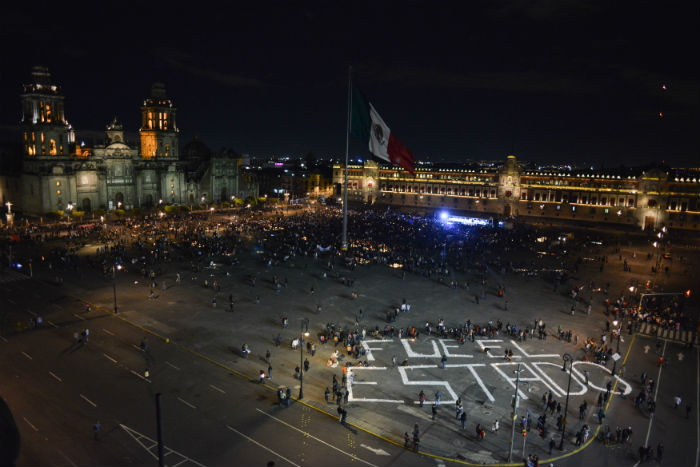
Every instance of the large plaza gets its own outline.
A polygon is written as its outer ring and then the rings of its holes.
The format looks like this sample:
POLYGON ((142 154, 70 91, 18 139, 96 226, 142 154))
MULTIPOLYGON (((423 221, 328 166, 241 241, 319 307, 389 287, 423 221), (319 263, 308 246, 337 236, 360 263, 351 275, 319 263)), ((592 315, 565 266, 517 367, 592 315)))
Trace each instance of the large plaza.
POLYGON ((164 446, 201 465, 228 465, 240 456, 263 457, 283 465, 317 465, 321 455, 326 464, 345 465, 351 458, 372 465, 440 463, 507 464, 513 430, 512 463, 531 456, 560 465, 578 465, 603 458, 608 466, 640 458, 638 447, 666 445, 665 458, 674 465, 692 465, 697 443, 697 300, 695 296, 698 246, 670 235, 661 253, 647 236, 517 225, 513 228, 448 226, 438 220, 360 211, 350 216, 351 247, 347 255, 322 243, 340 227, 337 210, 314 206, 285 212, 216 212, 179 219, 136 220, 72 230, 73 237, 57 237, 58 231, 35 232, 13 246, 13 263, 23 262, 23 271, 4 270, 3 371, 10 376, 3 395, 13 413, 25 446, 18 462, 36 464, 75 462, 142 465, 156 452, 154 393, 163 393, 164 446), (98 449, 90 444, 91 426, 99 419, 104 435, 98 449), (663 309, 675 300, 678 323, 664 321, 663 309), (645 389, 643 375, 654 380, 652 392, 642 404, 635 401, 645 389), (412 239, 407 250, 395 246, 407 240, 395 235, 402 230, 412 239), (292 399, 289 408, 278 396, 288 388, 292 399), (514 423, 511 417, 516 384, 519 394, 514 423), (87 343, 76 342, 83 330, 90 329, 87 343), (415 447, 413 431, 418 424, 420 445, 415 447), (274 426, 287 434, 269 437, 274 426), (31 256, 32 278, 24 274, 31 256), (347 425, 337 424, 344 409, 347 425), (564 442, 560 428, 566 413, 564 442), (39 409, 38 399, 51 410, 39 409), (676 395, 683 401, 674 409, 676 395))

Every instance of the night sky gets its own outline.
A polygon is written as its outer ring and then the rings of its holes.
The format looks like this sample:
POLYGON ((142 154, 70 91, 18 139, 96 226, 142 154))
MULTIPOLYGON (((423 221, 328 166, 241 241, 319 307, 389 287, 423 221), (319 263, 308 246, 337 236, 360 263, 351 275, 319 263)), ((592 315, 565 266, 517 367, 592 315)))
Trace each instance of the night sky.
MULTIPOLYGON (((177 108, 182 145, 198 134, 213 150, 224 146, 253 156, 314 154, 319 157, 344 155, 348 64, 354 67, 353 77, 393 131, 421 161, 503 160, 508 153, 526 161, 592 164, 610 167, 665 162, 672 166, 698 166, 699 143, 698 66, 699 62, 700 8, 697 1, 620 2, 495 0, 476 2, 248 2, 249 6, 215 6, 200 2, 172 2, 152 7, 149 2, 93 2, 95 10, 78 9, 67 2, 5 2, 0 11, 0 129, 16 125, 20 117, 19 94, 35 63, 47 66, 66 97, 66 115, 76 130, 101 130, 117 114, 131 134, 139 130, 140 107, 154 81, 163 81, 177 108)), ((365 144, 353 140, 351 154, 366 156, 365 144)))

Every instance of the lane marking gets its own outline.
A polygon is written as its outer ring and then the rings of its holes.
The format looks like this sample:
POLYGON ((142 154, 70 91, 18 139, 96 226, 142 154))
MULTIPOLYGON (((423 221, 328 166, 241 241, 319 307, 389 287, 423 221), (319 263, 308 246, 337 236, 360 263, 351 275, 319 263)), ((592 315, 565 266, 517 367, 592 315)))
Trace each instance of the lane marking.
POLYGON ((0 340, 1 338, 3 342, 7 342, 7 339, 5 337, 1 336, 0 335, 0 340))
POLYGON ((58 452, 74 467, 78 467, 71 459, 66 456, 63 452, 59 450, 58 452))
POLYGON ((180 371, 180 368, 174 365, 167 361, 165 363, 169 366, 178 371, 180 371))
POLYGON ((23 350, 21 353, 27 358, 30 360, 33 360, 33 358, 25 352, 23 350))
POLYGON ((8 298, 8 302, 14 305, 18 305, 17 304, 14 300, 8 298))
POLYGON ((59 326, 52 322, 53 321, 47 320, 47 322, 55 328, 58 328, 59 326))
POLYGON ((103 327, 103 331, 108 334, 112 336, 114 336, 116 335, 112 332, 104 328, 103 327))
POLYGON ((27 312, 36 317, 37 315, 38 314, 28 309, 27 312))
POLYGON ((222 393, 223 394, 225 394, 225 391, 224 390, 219 388, 215 386, 210 384, 209 386, 213 389, 222 393))
POLYGON ((137 346, 136 345, 132 343, 131 345, 137 350, 141 352, 144 350, 141 347, 137 346))
POLYGON ((97 404, 96 404, 90 400, 82 394, 80 394, 80 397, 83 398, 83 399, 94 407, 97 407, 97 404))
POLYGON ((197 407, 184 400, 179 397, 177 399, 184 404, 188 406, 193 409, 197 409, 197 407))
POLYGON ((346 455, 352 459, 356 460, 373 467, 378 467, 378 466, 358 457, 355 455, 342 450, 323 440, 312 435, 308 432, 306 432, 282 420, 259 409, 255 409, 259 412, 273 419, 290 428, 303 434, 307 437, 309 437, 337 451, 346 455))
POLYGON ((137 372, 133 370, 130 370, 131 373, 149 383, 151 383, 151 380, 145 377, 137 372))
POLYGON ((24 421, 36 432, 38 432, 39 431, 37 427, 32 424, 26 417, 23 417, 24 421))
POLYGON ((373 448, 363 443, 364 444, 360 444, 360 447, 362 447, 366 449, 371 451, 377 455, 388 456, 391 454, 380 448, 373 448))
POLYGON ((85 318, 74 313, 73 312, 73 316, 77 317, 78 318, 83 321, 85 320, 85 318))
POLYGON ((105 353, 102 354, 108 359, 114 363, 117 363, 117 360, 116 360, 110 356, 105 353))
POLYGON ((58 381, 61 382, 62 382, 62 379, 53 373, 54 372, 49 371, 49 374, 58 381))
POLYGON ((269 452, 277 456, 281 459, 296 467, 301 467, 300 465, 283 456, 279 453, 267 447, 242 433, 228 425, 225 426, 230 430, 269 452))

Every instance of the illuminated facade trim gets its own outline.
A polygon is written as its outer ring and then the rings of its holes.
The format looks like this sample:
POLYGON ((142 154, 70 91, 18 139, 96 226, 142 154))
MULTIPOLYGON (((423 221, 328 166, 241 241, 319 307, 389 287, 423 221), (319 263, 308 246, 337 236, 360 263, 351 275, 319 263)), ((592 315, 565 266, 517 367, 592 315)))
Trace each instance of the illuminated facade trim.
MULTIPOLYGON (((685 178, 688 182, 677 182, 667 173, 656 168, 633 176, 601 173, 564 173, 548 171, 523 171, 514 156, 509 156, 501 168, 473 169, 438 167, 418 167, 414 176, 403 170, 369 161, 361 165, 350 165, 348 173, 348 201, 391 206, 395 208, 427 213, 445 209, 498 218, 516 217, 526 221, 563 220, 634 226, 643 229, 657 229, 664 225, 675 229, 700 231, 700 185, 697 174, 685 178)), ((343 182, 343 167, 337 164, 333 168, 333 179, 337 195, 341 194, 343 182)))

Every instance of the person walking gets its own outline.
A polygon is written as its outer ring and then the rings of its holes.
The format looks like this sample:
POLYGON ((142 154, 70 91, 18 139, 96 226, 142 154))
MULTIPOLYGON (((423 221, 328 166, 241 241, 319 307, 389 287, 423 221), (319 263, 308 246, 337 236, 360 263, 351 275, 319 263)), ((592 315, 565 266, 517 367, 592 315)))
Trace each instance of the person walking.
POLYGON ((460 420, 462 429, 465 429, 467 417, 465 412, 463 410, 460 416, 460 420))
POLYGON ((271 362, 268 366, 267 378, 270 379, 271 379, 271 373, 272 369, 271 362))
POLYGON ((438 408, 437 400, 433 405, 431 409, 432 413, 432 419, 434 422, 437 414, 437 406, 438 408))
POLYGON ((423 390, 421 390, 419 394, 419 406, 422 408, 424 406, 425 398, 425 394, 423 390))
POLYGON ((327 405, 329 403, 330 389, 327 387, 324 393, 324 397, 327 405))
POLYGON ((101 429, 101 425, 99 421, 97 421, 93 427, 94 439, 94 440, 98 441, 99 439, 101 429))
POLYGON ((554 438, 551 438, 548 445, 549 449, 549 455, 552 455, 553 450, 556 445, 556 443, 554 440, 554 438))

